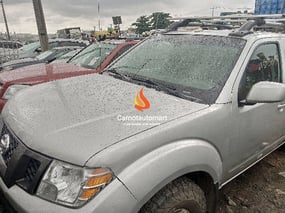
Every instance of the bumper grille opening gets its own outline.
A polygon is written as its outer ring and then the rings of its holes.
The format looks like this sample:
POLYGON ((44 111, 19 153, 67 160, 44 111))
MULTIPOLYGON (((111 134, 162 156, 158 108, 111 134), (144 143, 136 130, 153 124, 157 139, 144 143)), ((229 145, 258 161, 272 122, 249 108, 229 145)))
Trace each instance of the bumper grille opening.
POLYGON ((0 158, 2 154, 3 161, 2 162, 6 164, 6 169, 0 172, 1 177, 8 188, 9 188, 16 184, 22 188, 30 194, 34 194, 38 185, 40 181, 51 161, 51 159, 39 153, 34 152, 24 145, 20 139, 4 124, 1 132, 0 141, 0 158))
POLYGON ((26 181, 31 182, 33 181, 40 166, 40 162, 34 159, 31 159, 29 163, 25 173, 24 178, 26 181))

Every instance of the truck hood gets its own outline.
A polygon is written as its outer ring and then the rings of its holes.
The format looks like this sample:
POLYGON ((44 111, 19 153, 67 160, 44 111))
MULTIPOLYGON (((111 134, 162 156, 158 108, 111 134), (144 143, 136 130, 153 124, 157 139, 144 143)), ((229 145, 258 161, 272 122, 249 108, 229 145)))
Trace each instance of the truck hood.
POLYGON ((106 75, 93 74, 83 76, 55 81, 29 88, 19 92, 7 103, 2 113, 3 118, 5 122, 20 139, 27 146, 36 151, 60 160, 83 166, 90 157, 113 144, 140 133, 149 129, 191 113, 201 110, 208 107, 208 105, 200 104, 172 96, 155 90, 150 88, 143 88, 143 93, 150 104, 150 108, 143 111, 137 110, 134 106, 134 100, 142 86, 116 79, 106 75), (148 118, 161 118, 156 120, 148 118))
POLYGON ((45 81, 55 80, 57 75, 60 74, 71 74, 75 72, 83 71, 87 71, 90 70, 79 66, 78 66, 71 64, 66 63, 54 64, 48 64, 48 65, 41 63, 43 64, 39 64, 23 67, 12 71, 8 71, 0 73, 0 80, 2 83, 13 82, 29 83, 34 79, 42 79, 45 81))

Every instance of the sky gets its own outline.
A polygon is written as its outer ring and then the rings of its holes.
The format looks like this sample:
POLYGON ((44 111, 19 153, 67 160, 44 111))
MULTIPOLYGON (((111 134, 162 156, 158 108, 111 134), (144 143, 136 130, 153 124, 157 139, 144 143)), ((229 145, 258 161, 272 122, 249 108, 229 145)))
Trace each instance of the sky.
MULTIPOLYGON (((42 0, 45 17, 48 33, 56 33, 57 30, 68 27, 80 27, 84 30, 98 30, 99 17, 100 16, 100 20, 101 26, 104 30, 112 24, 112 16, 122 16, 122 22, 121 29, 127 29, 135 22, 137 18, 143 15, 150 15, 154 12, 164 12, 169 13, 173 17, 178 17, 206 15, 212 15, 212 10, 209 8, 214 8, 214 14, 218 16, 221 11, 254 10, 254 0, 200 0, 196 1, 192 0, 42 0), (98 1, 100 6, 100 15, 98 15, 98 1)), ((3 0, 10 32, 25 33, 37 33, 37 28, 34 13, 32 0, 3 0)), ((0 9, 0 32, 5 32, 5 26, 2 12, 0 9)))

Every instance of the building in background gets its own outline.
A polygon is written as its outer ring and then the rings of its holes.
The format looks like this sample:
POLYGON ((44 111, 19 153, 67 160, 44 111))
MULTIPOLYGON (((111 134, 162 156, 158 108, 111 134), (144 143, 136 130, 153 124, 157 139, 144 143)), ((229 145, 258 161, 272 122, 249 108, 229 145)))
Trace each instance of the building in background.
POLYGON ((57 31, 57 37, 60 38, 65 38, 80 39, 81 37, 81 31, 80 27, 69 27, 71 28, 66 28, 58 30, 57 31))
POLYGON ((256 0, 255 3, 255 9, 254 13, 257 14, 284 14, 285 12, 285 0, 256 0))

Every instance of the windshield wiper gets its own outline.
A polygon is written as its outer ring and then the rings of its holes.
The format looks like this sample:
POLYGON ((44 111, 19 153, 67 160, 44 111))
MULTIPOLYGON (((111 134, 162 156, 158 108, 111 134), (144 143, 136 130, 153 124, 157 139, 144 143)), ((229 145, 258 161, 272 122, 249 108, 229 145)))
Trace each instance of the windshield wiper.
POLYGON ((206 103, 201 99, 197 98, 193 96, 191 96, 191 93, 183 88, 177 88, 177 87, 173 85, 160 82, 159 81, 143 77, 141 77, 137 75, 126 75, 119 72, 115 69, 108 69, 103 73, 107 73, 112 76, 116 78, 117 78, 131 82, 137 82, 137 83, 148 87, 153 88, 159 91, 181 98, 200 103, 206 103))
POLYGON ((95 69, 94 66, 89 65, 85 64, 77 64, 80 65, 82 67, 89 69, 95 69))
POLYGON ((199 98, 192 96, 190 91, 186 90, 182 90, 179 94, 181 94, 181 98, 184 98, 190 100, 194 102, 201 103, 205 104, 205 101, 199 98))
POLYGON ((167 89, 168 91, 168 89, 172 90, 176 90, 176 88, 174 87, 169 86, 171 85, 167 85, 151 79, 143 77, 140 77, 136 75, 132 75, 134 76, 130 76, 130 80, 134 81, 149 87, 159 90, 167 89))
POLYGON ((204 103, 205 102, 201 99, 200 99, 190 95, 192 94, 188 91, 181 88, 178 88, 172 85, 168 84, 162 83, 158 81, 147 78, 144 78, 136 76, 130 76, 131 81, 135 81, 140 83, 146 86, 148 86, 157 90, 160 91, 164 92, 168 94, 173 95, 177 97, 190 100, 196 102, 200 103, 204 103))
POLYGON ((106 71, 102 73, 107 73, 111 76, 116 78, 120 78, 120 79, 129 81, 130 79, 129 77, 119 72, 115 69, 113 68, 114 69, 110 69, 104 70, 106 71))

